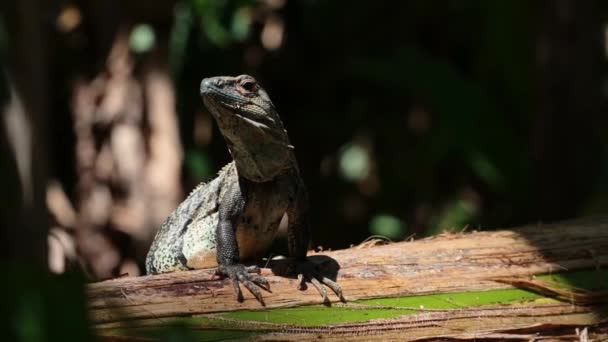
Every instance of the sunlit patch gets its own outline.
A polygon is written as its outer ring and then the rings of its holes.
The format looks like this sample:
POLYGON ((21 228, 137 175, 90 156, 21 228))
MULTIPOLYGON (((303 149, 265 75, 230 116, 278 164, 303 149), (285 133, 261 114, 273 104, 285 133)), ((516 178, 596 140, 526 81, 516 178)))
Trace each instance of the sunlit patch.
POLYGON ((261 41, 263 46, 268 50, 274 50, 278 49, 281 45, 283 41, 284 31, 284 24, 281 18, 277 16, 272 15, 267 18, 264 27, 261 33, 261 41))
POLYGON ((60 31, 65 32, 69 32, 73 30, 78 26, 79 26, 82 20, 82 15, 78 8, 70 5, 63 8, 59 14, 56 19, 56 26, 60 31))
POLYGON ((401 238, 405 233, 406 229, 405 225, 401 220, 394 216, 386 214, 380 214, 375 216, 370 220, 369 229, 371 234, 383 236, 393 240, 401 238))
POLYGON ((362 181, 369 175, 371 160, 368 151, 362 146, 358 144, 350 143, 344 146, 343 146, 339 153, 339 170, 342 177, 350 181, 362 181))
POLYGON ((137 53, 143 53, 151 50, 155 46, 156 40, 155 33, 153 29, 150 25, 146 24, 137 24, 133 29, 130 36, 129 41, 129 45, 131 50, 137 53))

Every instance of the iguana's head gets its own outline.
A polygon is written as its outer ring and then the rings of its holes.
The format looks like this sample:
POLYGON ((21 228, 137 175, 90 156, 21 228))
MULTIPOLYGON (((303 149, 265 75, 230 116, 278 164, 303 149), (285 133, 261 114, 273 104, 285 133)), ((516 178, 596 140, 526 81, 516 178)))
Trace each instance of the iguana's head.
POLYGON ((222 76, 203 79, 200 86, 200 91, 204 104, 215 118, 221 131, 227 142, 230 151, 236 163, 239 174, 247 179, 258 182, 262 182, 270 180, 290 167, 292 156, 290 143, 280 118, 269 97, 253 77, 245 75, 234 77, 222 76))

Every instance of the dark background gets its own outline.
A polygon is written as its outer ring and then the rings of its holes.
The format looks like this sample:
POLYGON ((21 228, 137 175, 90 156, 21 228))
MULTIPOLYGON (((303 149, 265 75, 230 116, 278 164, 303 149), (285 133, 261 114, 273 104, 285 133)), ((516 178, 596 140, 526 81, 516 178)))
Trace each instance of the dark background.
POLYGON ((230 158, 221 135, 198 97, 199 81, 206 76, 251 74, 266 88, 279 111, 290 136, 311 197, 313 248, 344 248, 377 234, 393 239, 418 238, 447 231, 490 229, 606 213, 608 207, 607 30, 608 5, 601 1, 268 1, 63 1, 9 0, 0 5, 0 47, 3 76, 0 93, 3 115, 1 185, 6 189, 2 199, 4 260, 41 266, 51 263, 53 272, 82 269, 90 281, 124 274, 139 275, 146 250, 161 221, 199 181, 211 178, 230 158), (19 158, 31 161, 31 172, 22 173, 19 158))

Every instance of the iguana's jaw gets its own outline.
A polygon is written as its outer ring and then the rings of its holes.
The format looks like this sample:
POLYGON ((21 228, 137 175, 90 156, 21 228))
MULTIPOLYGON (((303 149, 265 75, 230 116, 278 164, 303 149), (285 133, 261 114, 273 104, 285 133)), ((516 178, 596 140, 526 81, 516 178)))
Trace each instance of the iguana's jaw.
POLYGON ((216 77, 204 79, 201 83, 200 92, 204 103, 216 120, 221 131, 227 142, 230 151, 236 163, 239 174, 247 179, 258 182, 268 181, 286 170, 290 165, 292 147, 278 115, 266 93, 251 76, 242 75, 235 77, 216 77))

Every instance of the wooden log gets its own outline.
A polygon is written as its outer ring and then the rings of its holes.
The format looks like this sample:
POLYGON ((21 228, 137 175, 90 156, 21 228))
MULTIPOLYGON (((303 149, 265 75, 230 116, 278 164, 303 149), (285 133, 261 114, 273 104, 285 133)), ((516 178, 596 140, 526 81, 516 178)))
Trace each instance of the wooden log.
MULTIPOLYGON (((532 326, 543 328, 564 324, 572 327, 570 334, 574 334, 574 327, 594 326, 601 332, 608 313, 603 303, 604 292, 576 292, 558 286, 554 288, 533 278, 536 275, 600 269, 608 264, 608 218, 570 221, 549 225, 540 224, 508 230, 447 234, 412 242, 403 242, 371 247, 366 244, 349 249, 310 255, 326 274, 335 273, 349 303, 325 310, 349 309, 356 310, 367 309, 356 300, 509 289, 523 287, 550 297, 562 297, 566 302, 550 302, 515 308, 488 306, 467 310, 420 311, 416 315, 402 316, 386 321, 371 320, 366 323, 344 323, 328 326, 304 327, 291 325, 278 327, 266 324, 240 324, 243 329, 276 333, 264 337, 286 338, 276 332, 287 331, 314 339, 319 334, 365 336, 369 333, 381 334, 382 338, 404 338, 398 331, 418 326, 411 339, 432 336, 453 336, 457 328, 462 339, 474 332, 491 336, 515 329, 533 331, 532 326), (467 325, 466 317, 481 322, 467 325)), ((188 316, 204 317, 206 321, 200 329, 227 328, 217 315, 242 310, 267 311, 275 308, 298 307, 311 304, 322 304, 322 299, 312 285, 305 291, 296 290, 296 280, 273 275, 271 269, 264 269, 262 273, 270 281, 272 293, 265 293, 266 308, 262 306, 246 291, 244 303, 237 303, 228 280, 213 279, 213 269, 139 277, 116 279, 88 285, 91 318, 101 332, 121 327, 128 321, 137 326, 157 326, 171 317, 188 316)), ((333 303, 338 303, 338 298, 333 294, 329 296, 333 303)), ((273 269, 281 267, 280 261, 273 269)))

